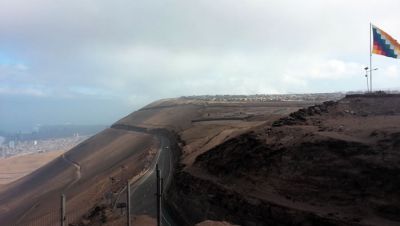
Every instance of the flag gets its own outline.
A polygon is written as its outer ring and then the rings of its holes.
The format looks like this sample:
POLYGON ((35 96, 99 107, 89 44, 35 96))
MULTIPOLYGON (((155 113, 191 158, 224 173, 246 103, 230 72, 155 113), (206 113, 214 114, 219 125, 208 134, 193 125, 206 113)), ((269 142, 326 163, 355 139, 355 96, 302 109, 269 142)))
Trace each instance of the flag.
POLYGON ((372 24, 373 40, 373 46, 372 53, 394 58, 400 58, 400 44, 392 37, 382 30, 373 25, 372 24))

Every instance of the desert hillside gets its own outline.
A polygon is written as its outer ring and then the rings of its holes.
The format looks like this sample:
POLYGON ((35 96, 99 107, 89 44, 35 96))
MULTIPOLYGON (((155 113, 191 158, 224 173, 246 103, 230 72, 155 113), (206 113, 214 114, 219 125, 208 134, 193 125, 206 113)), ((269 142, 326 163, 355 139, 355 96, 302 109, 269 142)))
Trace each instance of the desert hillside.
POLYGON ((37 169, 59 156, 63 154, 66 151, 61 150, 57 151, 52 151, 48 152, 27 154, 23 155, 19 155, 7 158, 0 159, 0 188, 26 175, 37 169))
MULTIPOLYGON (((198 145, 200 139, 192 139, 188 134, 196 131, 183 131, 182 136, 184 142, 181 169, 175 177, 175 194, 172 194, 174 201, 186 207, 187 211, 180 209, 188 221, 193 223, 207 219, 224 220, 241 225, 399 225, 400 219, 400 95, 353 95, 336 102, 332 101, 302 109, 276 120, 268 120, 261 124, 256 124, 249 128, 243 124, 243 131, 237 130, 229 136, 221 134, 228 133, 226 129, 220 132, 213 130, 204 134, 216 133, 215 137, 198 145), (213 146, 213 139, 223 135, 223 142, 213 146)), ((198 126, 197 131, 205 130, 198 126)))
POLYGON ((152 136, 141 133, 109 128, 99 133, 29 174, 7 185, 0 190, 0 225, 35 225, 48 226, 58 224, 60 216, 60 194, 66 194, 68 222, 72 223, 79 220, 85 214, 105 200, 107 196, 114 200, 129 178, 133 178, 147 168, 153 157, 158 144, 152 136))
MULTIPOLYGON (((168 131, 175 135, 171 138, 171 145, 175 142, 178 146, 174 157, 176 164, 174 167, 177 174, 173 174, 172 183, 176 180, 180 180, 179 171, 182 163, 187 164, 192 164, 198 155, 233 137, 240 135, 253 128, 256 128, 268 122, 272 123, 275 120, 299 109, 313 104, 307 101, 257 101, 242 100, 238 101, 214 100, 210 101, 208 100, 184 98, 157 101, 131 114, 116 122, 112 127, 115 128, 145 128, 149 131, 154 130, 168 131)), ((204 218, 201 219, 193 218, 194 222, 186 222, 181 219, 181 213, 179 207, 184 207, 180 200, 175 200, 174 197, 180 191, 171 186, 166 193, 164 202, 167 209, 163 212, 170 212, 170 216, 174 216, 177 222, 175 225, 193 225, 199 223, 202 225, 226 225, 227 223, 220 219, 215 222, 211 222, 204 218)), ((137 219, 147 219, 146 216, 133 216, 137 219)), ((156 216, 151 215, 152 219, 156 216)), ((188 210, 193 211, 189 207, 188 210)))
MULTIPOLYGON (((351 95, 338 101, 255 101, 243 100, 235 101, 182 98, 161 100, 150 104, 118 121, 109 128, 89 139, 37 170, 0 190, 0 224, 32 225, 42 222, 52 226, 58 219, 60 193, 66 193, 69 222, 73 225, 103 225, 114 226, 126 223, 125 214, 115 207, 124 191, 126 179, 131 179, 134 187, 157 160, 158 153, 168 152, 172 168, 172 178, 163 198, 163 211, 179 225, 386 225, 398 225, 400 212, 399 182, 400 96, 396 95, 373 94, 369 95, 351 95)), ((135 186, 131 198, 134 206, 141 206, 144 202, 145 210, 132 212, 132 222, 136 225, 154 225, 156 215, 152 204, 154 191, 151 187, 141 193, 135 193, 135 186)))

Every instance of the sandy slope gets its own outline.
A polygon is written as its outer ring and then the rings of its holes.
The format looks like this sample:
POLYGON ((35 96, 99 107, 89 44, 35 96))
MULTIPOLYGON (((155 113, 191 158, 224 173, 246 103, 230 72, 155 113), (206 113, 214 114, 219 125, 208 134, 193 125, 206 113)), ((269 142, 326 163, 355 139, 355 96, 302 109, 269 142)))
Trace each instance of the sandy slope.
POLYGON ((36 171, 6 186, 0 193, 0 225, 11 225, 18 222, 22 225, 29 225, 25 222, 41 222, 41 225, 52 225, 56 224, 50 218, 58 219, 60 194, 64 193, 67 197, 67 215, 78 217, 86 212, 102 200, 106 194, 120 189, 128 178, 132 177, 141 172, 152 159, 150 149, 157 148, 153 137, 145 134, 112 129, 107 129, 102 132, 83 142, 63 155, 55 159, 36 171))
POLYGON ((227 222, 222 222, 214 221, 206 220, 208 221, 204 221, 200 223, 196 224, 196 226, 236 226, 234 225, 233 225, 227 222))
MULTIPOLYGON (((99 208, 100 203, 104 204, 105 198, 111 193, 120 191, 127 179, 137 175, 147 167, 154 156, 157 145, 155 138, 147 134, 114 129, 107 129, 89 139, 30 174, 8 185, 0 191, 0 225, 11 225, 17 221, 22 225, 39 222, 43 225, 54 225, 58 220, 60 194, 64 192, 67 196, 67 216, 73 216, 78 217, 67 221, 71 222, 85 214, 89 214, 99 208), (49 222, 48 218, 55 218, 49 222)), ((305 105, 296 101, 294 105, 290 103, 227 103, 209 104, 199 101, 171 99, 154 103, 119 120, 116 124, 152 128, 165 128, 178 134, 186 140, 195 140, 194 144, 186 147, 183 151, 184 159, 188 165, 192 164, 198 155, 205 151, 214 147, 230 138, 246 132, 250 128, 261 126, 269 119, 275 119, 293 111, 305 105)), ((146 222, 150 219, 144 218, 142 222, 146 222)), ((116 218, 115 223, 122 219, 116 218)), ((186 142, 182 140, 178 142, 186 142)))
POLYGON ((176 177, 176 201, 191 209, 186 212, 188 219, 197 220, 213 219, 226 220, 243 225, 399 225, 400 203, 400 167, 400 96, 352 96, 344 99, 336 103, 332 102, 298 111, 280 120, 251 128, 244 132, 228 138, 218 145, 198 145, 202 139, 185 139, 186 143, 183 149, 191 152, 183 162, 187 165, 176 177), (196 152, 200 154, 193 160, 192 156, 196 152), (190 148, 194 145, 205 148, 190 148))
POLYGON ((4 159, 0 159, 0 186, 7 184, 16 180, 28 174, 37 169, 56 158, 66 151, 50 151, 52 152, 36 153, 29 154, 23 155, 19 155, 4 159))

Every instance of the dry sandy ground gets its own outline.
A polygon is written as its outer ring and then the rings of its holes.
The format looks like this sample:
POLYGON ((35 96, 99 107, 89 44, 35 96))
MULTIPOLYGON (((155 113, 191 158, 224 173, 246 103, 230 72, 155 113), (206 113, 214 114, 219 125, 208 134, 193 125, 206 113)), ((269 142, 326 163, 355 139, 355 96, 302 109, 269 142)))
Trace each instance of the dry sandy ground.
MULTIPOLYGON (((132 219, 132 225, 137 226, 156 226, 157 224, 156 220, 146 215, 139 215, 141 216, 137 216, 132 219)), ((238 226, 228 223, 229 222, 216 221, 206 220, 208 221, 204 221, 198 224, 195 225, 197 226, 238 226)), ((119 225, 121 225, 125 222, 120 222, 121 224, 119 225)))
MULTIPOLYGON (((220 103, 212 104, 201 102, 192 102, 185 100, 182 104, 175 100, 167 100, 167 101, 150 104, 144 108, 118 121, 116 124, 153 128, 166 128, 175 132, 179 135, 182 143, 182 155, 181 160, 184 165, 191 166, 197 157, 203 153, 223 143, 232 138, 247 132, 251 129, 259 127, 272 122, 302 107, 309 106, 309 103, 303 103, 299 102, 293 103, 281 102, 269 103, 220 103)), ((194 224, 202 222, 202 225, 221 225, 228 224, 221 222, 204 222, 200 219, 192 219, 194 224)), ((179 202, 176 204, 182 206, 179 202)))
MULTIPOLYGON (((121 190, 126 180, 140 174, 151 162, 158 144, 155 138, 150 135, 111 128, 107 129, 84 142, 30 174, 8 185, 0 191, 0 225, 7 225, 19 218, 22 224, 29 222, 36 222, 49 214, 58 214, 59 198, 61 193, 65 193, 67 197, 67 216, 78 216, 89 212, 105 199, 107 195, 111 193, 116 194, 121 190)), ((245 132, 251 128, 261 126, 268 120, 276 119, 305 105, 299 102, 293 103, 227 103, 209 104, 200 102, 169 100, 152 104, 127 116, 116 123, 118 124, 151 128, 165 128, 177 133, 192 145, 184 148, 185 163, 189 165, 203 152, 245 132)), ((54 225, 58 218, 54 215, 54 222, 48 221, 40 225, 54 225)), ((147 224, 149 219, 144 217, 137 219, 147 224)), ((94 222, 88 225, 98 225, 94 222)))
POLYGON ((19 221, 20 225, 55 225, 59 216, 59 200, 62 193, 67 196, 67 219, 69 223, 73 222, 100 203, 109 199, 114 200, 118 197, 119 192, 124 186, 128 178, 133 178, 148 167, 157 149, 158 144, 154 137, 146 134, 114 129, 106 129, 75 147, 32 173, 20 179, 9 184, 0 191, 0 225, 10 225, 19 221))
POLYGON ((182 206, 191 207, 187 218, 199 221, 207 219, 221 219, 243 225, 399 225, 400 219, 400 182, 400 153, 400 96, 386 96, 358 97, 344 98, 337 103, 332 103, 304 109, 274 122, 272 121, 241 130, 239 124, 221 125, 215 126, 211 129, 204 125, 196 125, 181 133, 184 142, 182 163, 186 166, 175 176, 176 180, 175 188, 177 193, 174 200, 182 206), (232 128, 236 131, 225 135, 232 128))
POLYGON ((133 220, 132 225, 139 226, 156 226, 157 224, 156 220, 155 219, 150 217, 146 215, 142 215, 140 216, 134 217, 133 220))
POLYGON ((41 153, 34 153, 30 154, 13 156, 5 159, 0 159, 0 188, 5 185, 22 177, 32 172, 42 166, 51 161, 65 152, 63 149, 58 151, 54 151, 41 153))
MULTIPOLYGON (((135 226, 156 226, 157 224, 156 219, 146 215, 142 215, 138 216, 134 216, 131 224, 135 226)), ((224 221, 214 221, 209 220, 196 224, 196 226, 237 226, 239 225, 234 225, 224 221)), ((125 219, 120 219, 112 223, 107 224, 107 223, 102 226, 118 226, 127 224, 125 219)))
POLYGON ((206 220, 208 221, 204 221, 200 223, 196 224, 196 226, 236 226, 238 225, 234 225, 224 221, 225 222, 216 221, 206 220))

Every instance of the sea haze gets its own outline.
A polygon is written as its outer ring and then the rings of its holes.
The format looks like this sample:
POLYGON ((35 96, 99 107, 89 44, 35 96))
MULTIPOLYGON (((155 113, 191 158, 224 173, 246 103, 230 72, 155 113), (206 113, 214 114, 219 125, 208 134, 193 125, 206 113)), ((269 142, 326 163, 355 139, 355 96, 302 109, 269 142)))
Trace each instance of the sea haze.
POLYGON ((0 132, 7 133, 31 133, 37 126, 44 125, 61 125, 65 124, 86 125, 109 125, 120 118, 137 109, 134 105, 129 106, 117 101, 108 99, 90 99, 48 98, 44 98, 24 96, 0 96, 0 132))

